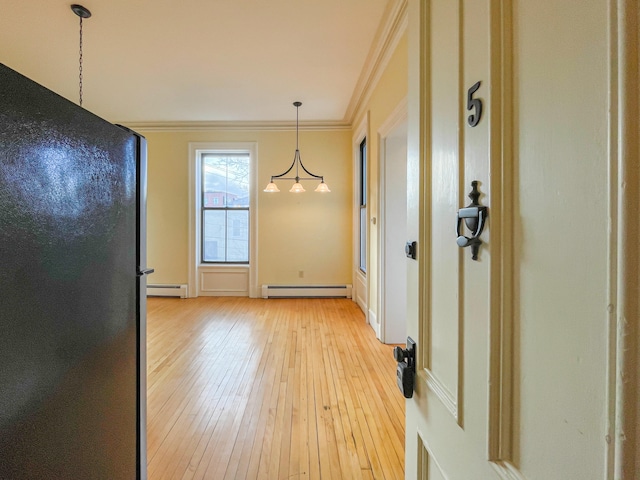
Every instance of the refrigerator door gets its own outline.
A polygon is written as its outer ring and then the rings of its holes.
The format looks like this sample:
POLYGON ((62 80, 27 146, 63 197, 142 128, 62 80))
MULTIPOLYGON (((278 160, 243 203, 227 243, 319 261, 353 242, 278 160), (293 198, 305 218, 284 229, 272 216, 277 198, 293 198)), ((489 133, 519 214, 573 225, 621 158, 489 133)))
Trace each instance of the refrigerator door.
POLYGON ((0 471, 0 478, 115 479, 144 478, 144 418, 145 390, 139 387, 144 380, 144 297, 140 297, 140 238, 138 198, 141 138, 103 120, 0 64, 0 471))
POLYGON ((147 369, 146 360, 146 300, 147 276, 155 270, 146 266, 147 256, 147 236, 146 232, 147 218, 146 208, 147 202, 147 144, 145 138, 125 127, 121 127, 136 137, 137 165, 136 186, 137 198, 136 202, 137 228, 136 244, 137 248, 136 260, 137 268, 138 290, 137 313, 138 324, 137 329, 138 339, 137 343, 138 349, 138 415, 137 422, 138 428, 137 432, 138 442, 138 478, 143 480, 147 478, 146 408, 146 393, 147 389, 146 376, 147 369))

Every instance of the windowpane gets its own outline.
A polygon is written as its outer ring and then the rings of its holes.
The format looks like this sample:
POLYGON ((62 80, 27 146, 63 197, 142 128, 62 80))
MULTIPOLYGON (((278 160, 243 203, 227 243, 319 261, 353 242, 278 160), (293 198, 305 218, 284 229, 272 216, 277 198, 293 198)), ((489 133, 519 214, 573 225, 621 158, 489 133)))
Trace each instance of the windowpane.
POLYGON ((229 263, 249 263, 249 212, 250 198, 249 181, 250 157, 248 153, 218 153, 213 152, 201 154, 202 198, 202 262, 229 263))
POLYGON ((367 242, 367 162, 366 139, 363 139, 360 144, 359 155, 360 153, 359 164, 360 212, 360 228, 359 235, 360 239, 359 246, 359 267, 362 272, 366 274, 367 242))
POLYGON ((366 142, 365 138, 360 145, 360 205, 363 206, 367 204, 367 163, 366 142))
POLYGON ((204 154, 203 159, 202 171, 203 183, 203 206, 249 207, 249 154, 204 154))
POLYGON ((361 271, 366 273, 366 241, 367 237, 366 233, 367 223, 367 211, 366 207, 360 207, 360 252, 359 267, 361 271))
POLYGON ((206 262, 225 262, 226 252, 226 210, 204 210, 203 221, 202 236, 203 240, 202 251, 202 260, 206 262))
POLYGON ((248 262, 249 244, 249 210, 227 210, 227 261, 232 262, 248 262))

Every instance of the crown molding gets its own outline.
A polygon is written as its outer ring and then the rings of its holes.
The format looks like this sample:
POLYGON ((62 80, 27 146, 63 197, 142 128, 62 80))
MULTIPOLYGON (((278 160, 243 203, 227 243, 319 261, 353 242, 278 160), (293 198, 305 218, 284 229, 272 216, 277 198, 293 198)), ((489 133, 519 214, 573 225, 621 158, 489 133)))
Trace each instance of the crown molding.
MULTIPOLYGON (((150 122, 128 122, 114 122, 125 126, 135 131, 162 132, 208 131, 288 131, 296 129, 296 122, 284 122, 266 121, 262 122, 250 121, 238 121, 234 122, 214 121, 150 122)), ((328 131, 351 130, 351 123, 333 121, 309 122, 300 122, 299 129, 311 131, 328 131)))
POLYGON ((391 0, 388 5, 383 17, 387 20, 380 25, 373 42, 344 116, 344 123, 352 124, 360 116, 362 108, 367 104, 375 88, 391 58, 397 45, 408 26, 408 0, 391 0))

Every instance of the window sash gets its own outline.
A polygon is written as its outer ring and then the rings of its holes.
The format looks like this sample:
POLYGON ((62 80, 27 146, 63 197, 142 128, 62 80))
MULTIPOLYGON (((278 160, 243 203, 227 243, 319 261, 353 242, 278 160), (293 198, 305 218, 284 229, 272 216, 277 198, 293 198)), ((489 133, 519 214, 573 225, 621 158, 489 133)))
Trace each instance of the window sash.
POLYGON ((366 138, 360 143, 360 179, 359 177, 360 183, 360 206, 366 206, 367 202, 367 161, 366 142, 366 138))
POLYGON ((360 154, 359 163, 360 211, 359 248, 359 268, 362 273, 366 274, 367 253, 367 162, 366 139, 365 137, 360 144, 359 151, 360 154))
POLYGON ((218 177, 224 177, 224 186, 219 183, 215 191, 207 190, 206 179, 213 180, 205 174, 207 165, 215 164, 215 159, 246 159, 247 185, 250 177, 250 155, 246 153, 207 152, 200 155, 201 177, 201 193, 200 264, 249 264, 250 252, 250 224, 249 189, 246 193, 248 197, 244 197, 243 189, 235 189, 241 200, 246 200, 246 204, 233 205, 234 197, 230 197, 230 184, 228 163, 225 169, 225 173, 218 173, 218 177), (223 212, 223 221, 218 217, 218 234, 214 234, 206 227, 210 226, 216 228, 212 224, 215 217, 210 214, 214 212, 223 212), (234 213, 247 212, 241 221, 242 225, 238 226, 237 221, 230 226, 230 215, 234 213), (207 204, 207 195, 212 196, 211 201, 207 204), (244 243, 242 250, 237 248, 244 243), (239 232, 240 236, 234 235, 239 232))
POLYGON ((212 207, 203 207, 201 213, 201 230, 200 255, 201 263, 206 264, 249 264, 250 215, 250 211, 249 207, 222 207, 218 208, 212 207), (206 258, 213 256, 207 251, 213 248, 211 244, 212 240, 208 241, 206 237, 207 231, 207 212, 224 212, 224 225, 222 228, 222 235, 217 237, 223 240, 224 255, 214 255, 223 258, 211 260, 206 258), (242 238, 236 240, 247 243, 241 254, 230 254, 230 243, 234 244, 233 240, 234 234, 239 227, 229 225, 229 212, 246 212, 246 222, 245 220, 246 235, 238 235, 242 238))
POLYGON ((367 223, 367 210, 366 206, 360 206, 360 248, 359 269, 364 273, 366 273, 366 256, 367 248, 366 250, 367 237, 366 233, 367 223))

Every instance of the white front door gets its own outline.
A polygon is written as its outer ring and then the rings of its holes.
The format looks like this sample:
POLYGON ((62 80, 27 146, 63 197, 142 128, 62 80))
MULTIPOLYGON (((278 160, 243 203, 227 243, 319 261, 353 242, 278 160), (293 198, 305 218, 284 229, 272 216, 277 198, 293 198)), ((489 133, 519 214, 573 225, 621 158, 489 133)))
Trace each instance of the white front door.
MULTIPOLYGON (((418 343, 416 393, 407 403, 406 478, 464 480, 504 479, 559 480, 635 478, 633 473, 619 474, 626 450, 620 422, 636 409, 620 400, 636 399, 637 370, 618 383, 616 375, 634 362, 624 355, 627 346, 637 348, 637 318, 632 319, 634 339, 616 321, 621 277, 616 266, 627 253, 612 227, 622 215, 618 200, 628 194, 624 166, 635 160, 620 157, 616 146, 626 141, 616 127, 631 115, 618 110, 617 52, 610 46, 618 40, 614 19, 639 13, 637 4, 601 0, 559 2, 555 0, 411 0, 410 5, 410 64, 408 148, 408 236, 418 240, 418 261, 408 260, 408 334, 418 343), (480 204, 489 208, 477 260, 472 259, 471 248, 460 248, 456 242, 457 211, 470 204, 471 181, 477 181, 480 204)), ((638 173, 629 179, 636 189, 638 173)))

